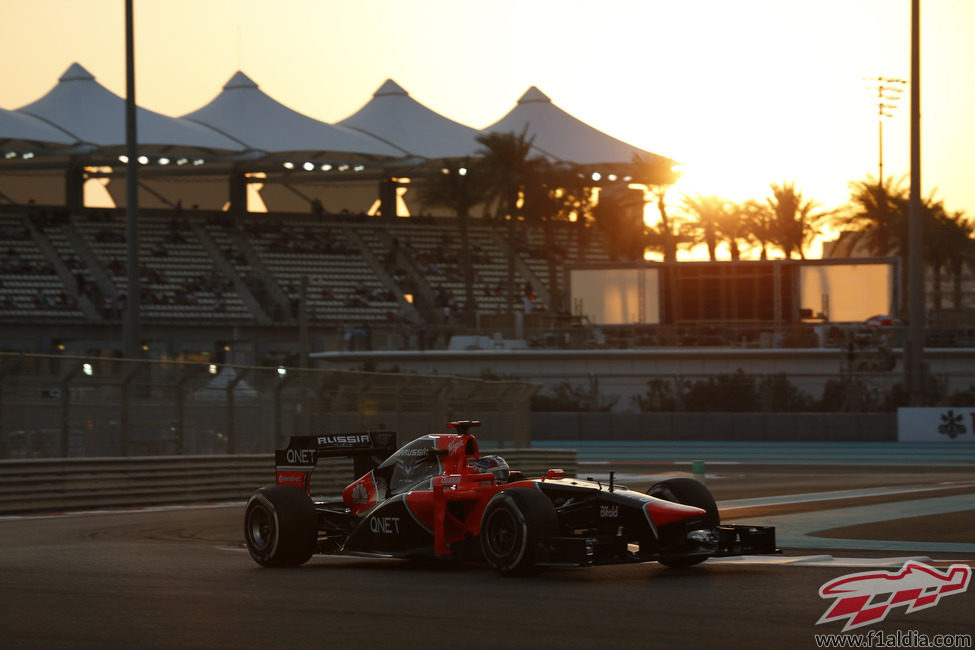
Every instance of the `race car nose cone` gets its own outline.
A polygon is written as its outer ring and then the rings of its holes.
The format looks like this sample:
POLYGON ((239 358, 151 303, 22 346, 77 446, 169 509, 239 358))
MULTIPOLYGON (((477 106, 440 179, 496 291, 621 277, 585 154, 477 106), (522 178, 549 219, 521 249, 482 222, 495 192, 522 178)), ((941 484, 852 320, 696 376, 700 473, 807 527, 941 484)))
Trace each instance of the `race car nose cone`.
POLYGON ((706 515, 705 510, 694 506, 685 505, 659 499, 655 499, 645 505, 645 509, 655 526, 662 526, 673 522, 696 518, 700 518, 706 515))

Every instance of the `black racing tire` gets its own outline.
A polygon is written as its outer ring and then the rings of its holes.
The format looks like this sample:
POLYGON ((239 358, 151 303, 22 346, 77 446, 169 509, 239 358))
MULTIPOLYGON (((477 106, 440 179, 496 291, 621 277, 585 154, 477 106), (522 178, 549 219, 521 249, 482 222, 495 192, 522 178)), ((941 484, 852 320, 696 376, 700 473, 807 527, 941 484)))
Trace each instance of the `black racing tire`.
MULTIPOLYGON (((704 527, 717 527, 721 521, 716 503, 708 488, 695 479, 687 478, 672 478, 654 484, 647 491, 648 495, 668 501, 700 508, 706 513, 703 519, 704 527)), ((684 568, 696 565, 707 559, 707 555, 693 554, 695 555, 662 555, 658 560, 661 564, 674 568, 684 568)))
POLYGON ((317 517, 313 502, 301 487, 286 485, 276 485, 259 489, 248 501, 245 512, 244 531, 248 551, 253 559, 259 564, 266 567, 294 567, 305 563, 317 549, 317 517))
POLYGON ((554 505, 547 496, 534 488, 512 488, 498 492, 487 504, 481 520, 480 544, 483 557, 492 568, 505 576, 523 576, 536 574, 545 569, 536 564, 536 551, 540 541, 558 534, 558 520, 554 505))

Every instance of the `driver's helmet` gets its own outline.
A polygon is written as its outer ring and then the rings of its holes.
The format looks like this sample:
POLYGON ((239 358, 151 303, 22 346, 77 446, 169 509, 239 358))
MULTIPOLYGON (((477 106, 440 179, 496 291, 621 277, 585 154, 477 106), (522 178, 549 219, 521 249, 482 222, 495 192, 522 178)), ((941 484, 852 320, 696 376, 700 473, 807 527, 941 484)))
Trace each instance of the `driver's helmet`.
POLYGON ((504 483, 508 481, 510 477, 510 469, 508 464, 503 458, 493 455, 487 455, 471 461, 471 467, 478 473, 493 473, 497 483, 504 483))

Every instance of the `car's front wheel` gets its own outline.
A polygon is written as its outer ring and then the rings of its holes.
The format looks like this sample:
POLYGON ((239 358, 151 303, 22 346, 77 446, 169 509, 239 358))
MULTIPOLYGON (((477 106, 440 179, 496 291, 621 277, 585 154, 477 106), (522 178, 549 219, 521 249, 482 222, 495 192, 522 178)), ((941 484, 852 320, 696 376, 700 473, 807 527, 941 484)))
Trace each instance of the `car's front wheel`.
POLYGON ((540 572, 544 567, 538 566, 536 555, 540 541, 557 534, 558 522, 554 505, 545 495, 536 490, 528 488, 514 488, 498 492, 486 506, 481 522, 480 543, 483 557, 493 569, 504 575, 529 575, 540 572))
MULTIPOLYGON (((671 502, 698 507, 706 512, 700 526, 705 529, 718 527, 720 521, 719 512, 715 501, 709 490, 702 484, 695 479, 679 477, 665 480, 652 485, 647 492, 649 495, 671 502)), ((701 563, 709 557, 709 553, 696 552, 663 554, 657 559, 660 563, 673 568, 682 568, 691 566, 701 563)))
POLYGON ((294 486, 278 485, 259 489, 249 500, 245 511, 244 532, 248 550, 252 558, 260 565, 270 567, 298 566, 306 562, 316 550, 317 540, 317 518, 313 503, 302 488, 294 486))

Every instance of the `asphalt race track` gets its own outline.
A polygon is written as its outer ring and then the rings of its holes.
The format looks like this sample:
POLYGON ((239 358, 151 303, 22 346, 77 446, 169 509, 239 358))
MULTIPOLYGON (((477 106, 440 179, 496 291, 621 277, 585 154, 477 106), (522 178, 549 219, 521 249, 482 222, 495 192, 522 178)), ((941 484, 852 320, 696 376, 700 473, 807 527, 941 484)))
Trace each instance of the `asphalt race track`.
MULTIPOLYGON (((832 603, 817 595, 824 582, 877 565, 890 572, 911 556, 941 568, 953 563, 975 564, 975 469, 970 466, 926 468, 735 465, 708 468, 707 482, 719 501, 724 521, 777 524, 783 555, 743 560, 712 560, 692 569, 676 570, 652 564, 550 570, 534 578, 502 578, 479 564, 453 565, 318 556, 299 569, 275 570, 259 568, 241 547, 243 504, 0 519, 0 648, 451 648, 816 648, 815 634, 839 634, 843 623, 815 624, 832 603)), ((975 637, 975 591, 975 587, 924 610, 907 613, 905 607, 892 607, 884 622, 850 632, 975 637)), ((619 468, 618 479, 638 489, 675 468, 630 462, 619 468)), ((607 465, 594 465, 581 470, 598 476, 607 465)))

